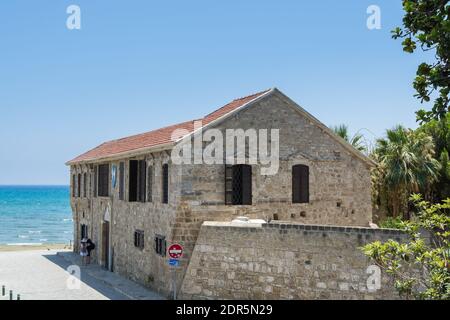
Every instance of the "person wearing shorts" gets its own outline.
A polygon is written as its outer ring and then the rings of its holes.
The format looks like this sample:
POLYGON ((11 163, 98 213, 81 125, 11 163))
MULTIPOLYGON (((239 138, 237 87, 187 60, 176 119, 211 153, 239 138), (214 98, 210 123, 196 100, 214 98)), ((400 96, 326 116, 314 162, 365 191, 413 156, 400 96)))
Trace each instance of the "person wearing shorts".
POLYGON ((80 255, 82 258, 82 264, 84 267, 87 263, 87 258, 88 254, 87 243, 86 239, 83 239, 81 242, 80 251, 80 255))

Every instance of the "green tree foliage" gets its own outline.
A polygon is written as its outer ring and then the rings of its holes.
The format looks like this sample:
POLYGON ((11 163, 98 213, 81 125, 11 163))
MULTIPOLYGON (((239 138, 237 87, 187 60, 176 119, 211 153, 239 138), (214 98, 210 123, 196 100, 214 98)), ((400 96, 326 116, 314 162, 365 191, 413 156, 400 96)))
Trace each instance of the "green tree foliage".
POLYGON ((434 157, 434 145, 431 137, 422 132, 416 132, 405 128, 397 125, 394 129, 385 131, 387 135, 386 139, 378 139, 372 157, 379 163, 378 167, 373 170, 372 176, 374 191, 377 206, 383 206, 392 216, 397 217, 402 211, 404 218, 408 218, 407 201, 410 194, 414 192, 422 192, 428 195, 431 184, 438 180, 439 174, 441 167, 439 163, 434 157))
POLYGON ((393 278, 397 290, 402 297, 421 299, 450 299, 450 199, 447 199, 440 204, 431 205, 429 202, 423 201, 420 195, 416 194, 410 197, 418 211, 414 220, 401 222, 400 228, 409 234, 410 238, 408 242, 402 243, 392 240, 383 243, 378 241, 365 245, 362 249, 365 255, 369 257, 382 269, 393 278))
POLYGON ((332 127, 332 129, 335 133, 346 141, 359 151, 362 152, 366 153, 368 148, 364 145, 363 140, 364 139, 363 135, 357 133, 350 138, 349 129, 348 131, 348 126, 344 124, 340 124, 342 125, 332 127))
POLYGON ((441 168, 439 175, 439 180, 432 184, 430 187, 431 198, 432 202, 438 202, 446 198, 450 197, 450 164, 449 160, 450 142, 450 113, 447 113, 446 117, 440 121, 436 120, 431 120, 430 122, 422 124, 417 130, 417 132, 422 132, 432 137, 435 147, 435 158, 440 162, 441 168))
POLYGON ((413 83, 416 92, 415 96, 423 102, 429 102, 433 94, 437 94, 431 111, 420 110, 416 113, 419 121, 423 122, 427 122, 433 119, 442 119, 449 111, 450 73, 450 23, 449 19, 450 13, 450 5, 448 0, 403 0, 403 8, 405 13, 403 20, 403 27, 398 27, 391 32, 394 39, 403 38, 402 44, 404 52, 413 53, 419 45, 422 51, 428 51, 433 50, 436 60, 433 64, 425 63, 421 63, 418 67, 416 77, 413 83))

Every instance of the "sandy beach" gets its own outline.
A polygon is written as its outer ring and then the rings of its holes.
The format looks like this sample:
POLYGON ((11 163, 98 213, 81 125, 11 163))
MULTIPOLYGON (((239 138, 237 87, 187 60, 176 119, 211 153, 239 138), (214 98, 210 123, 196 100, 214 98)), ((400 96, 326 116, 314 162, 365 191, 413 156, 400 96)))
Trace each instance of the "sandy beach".
POLYGON ((4 252, 23 251, 46 250, 70 249, 72 249, 71 245, 65 244, 48 244, 28 245, 30 244, 24 245, 6 245, 0 244, 0 252, 4 252))

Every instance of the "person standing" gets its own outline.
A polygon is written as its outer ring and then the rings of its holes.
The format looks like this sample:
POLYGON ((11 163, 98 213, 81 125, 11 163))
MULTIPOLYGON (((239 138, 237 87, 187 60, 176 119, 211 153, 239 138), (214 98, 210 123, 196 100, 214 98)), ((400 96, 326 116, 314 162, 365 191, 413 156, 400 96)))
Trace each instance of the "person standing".
POLYGON ((87 246, 86 245, 87 253, 87 264, 90 264, 91 252, 91 251, 95 249, 95 245, 89 237, 86 242, 87 246))
POLYGON ((88 250, 87 247, 87 241, 86 239, 82 239, 81 242, 80 251, 80 255, 82 258, 82 264, 84 267, 87 263, 88 250))

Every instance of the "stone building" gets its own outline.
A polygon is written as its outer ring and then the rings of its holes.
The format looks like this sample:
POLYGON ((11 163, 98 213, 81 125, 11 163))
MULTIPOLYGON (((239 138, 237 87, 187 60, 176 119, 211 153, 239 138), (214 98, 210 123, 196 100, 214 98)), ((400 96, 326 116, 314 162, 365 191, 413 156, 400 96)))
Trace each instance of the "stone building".
MULTIPOLYGON (((168 280, 171 276, 166 254, 166 247, 172 243, 182 244, 185 250, 177 280, 180 289, 203 221, 229 221, 241 215, 254 219, 289 221, 294 223, 368 227, 372 215, 369 172, 373 162, 355 149, 277 89, 272 89, 236 100, 200 119, 186 122, 141 134, 104 143, 68 162, 71 174, 71 204, 73 212, 75 251, 82 237, 90 237, 97 244, 93 260, 106 268, 167 294, 172 290, 168 280), (226 158, 230 154, 213 152, 214 157, 224 162, 203 161, 202 154, 208 147, 207 132, 212 129, 226 137, 229 129, 245 131, 244 142, 248 142, 241 153, 233 146, 231 155, 234 159, 243 154, 245 162, 230 163, 226 158), (249 129, 256 131, 259 147, 276 153, 277 163, 275 174, 263 174, 270 164, 258 162, 248 163, 253 150, 249 146, 254 138, 249 129), (178 163, 172 156, 174 149, 186 145, 195 147, 187 149, 195 163, 178 163), (272 134, 266 146, 261 143, 265 133, 272 134), (198 153, 200 147, 200 162, 194 161, 198 153)), ((218 141, 214 138, 226 150, 231 140, 218 141)), ((235 137, 231 136, 234 145, 235 137)))

